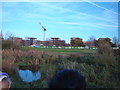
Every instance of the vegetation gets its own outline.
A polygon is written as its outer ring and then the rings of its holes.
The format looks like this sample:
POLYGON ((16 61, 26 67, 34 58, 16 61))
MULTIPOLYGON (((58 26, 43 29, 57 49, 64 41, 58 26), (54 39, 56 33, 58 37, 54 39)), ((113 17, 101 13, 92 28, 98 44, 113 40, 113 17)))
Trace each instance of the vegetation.
POLYGON ((20 45, 18 45, 14 42, 10 40, 2 40, 2 49, 17 49, 21 48, 20 45))
POLYGON ((71 45, 74 46, 84 46, 83 42, 81 38, 71 38, 71 45))
POLYGON ((112 46, 112 43, 110 38, 100 38, 97 40, 95 40, 95 45, 98 47, 103 46, 107 44, 110 44, 108 45, 112 46))
POLYGON ((119 82, 118 75, 120 73, 118 69, 119 67, 120 62, 119 60, 120 56, 119 55, 115 56, 112 54, 112 50, 109 50, 108 53, 103 49, 105 47, 103 47, 100 49, 95 53, 89 53, 81 55, 82 54, 77 52, 76 54, 71 53, 64 55, 57 53, 58 54, 53 54, 49 52, 29 48, 19 49, 5 49, 2 51, 3 55, 3 67, 2 67, 4 72, 6 72, 10 75, 12 82, 12 88, 18 88, 22 87, 25 88, 30 86, 29 83, 22 82, 20 77, 19 76, 16 71, 16 67, 17 69, 19 65, 25 66, 28 65, 36 65, 40 66, 40 70, 42 75, 42 77, 40 80, 32 82, 32 87, 43 88, 43 87, 47 87, 47 84, 50 78, 58 71, 64 69, 73 69, 77 70, 83 74, 86 78, 87 83, 87 87, 102 87, 100 88, 106 87, 104 88, 113 87, 118 87, 120 86, 118 82, 119 82), (46 72, 48 72, 48 77, 46 80, 46 72), (102 52, 102 54, 100 50, 102 50, 104 51, 102 52), (103 53, 104 52, 106 53, 103 53))

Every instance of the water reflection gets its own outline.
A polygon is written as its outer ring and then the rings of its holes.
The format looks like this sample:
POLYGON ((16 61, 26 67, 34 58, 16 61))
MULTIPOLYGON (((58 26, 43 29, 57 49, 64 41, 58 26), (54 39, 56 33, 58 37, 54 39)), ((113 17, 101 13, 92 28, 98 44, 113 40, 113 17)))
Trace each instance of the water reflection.
POLYGON ((39 67, 37 66, 20 66, 18 72, 19 75, 24 82, 32 82, 40 79, 41 78, 41 74, 39 70, 39 67))

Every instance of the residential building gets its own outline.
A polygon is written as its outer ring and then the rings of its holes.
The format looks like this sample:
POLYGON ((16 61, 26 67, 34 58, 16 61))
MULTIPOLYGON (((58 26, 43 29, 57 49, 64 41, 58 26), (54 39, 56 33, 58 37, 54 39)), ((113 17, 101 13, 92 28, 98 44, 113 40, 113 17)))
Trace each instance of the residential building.
POLYGON ((60 38, 51 38, 50 42, 50 46, 54 46, 52 45, 59 46, 65 46, 65 40, 60 40, 60 38))
POLYGON ((36 44, 36 40, 34 40, 38 38, 30 37, 26 37, 27 40, 25 41, 25 45, 31 45, 36 44))

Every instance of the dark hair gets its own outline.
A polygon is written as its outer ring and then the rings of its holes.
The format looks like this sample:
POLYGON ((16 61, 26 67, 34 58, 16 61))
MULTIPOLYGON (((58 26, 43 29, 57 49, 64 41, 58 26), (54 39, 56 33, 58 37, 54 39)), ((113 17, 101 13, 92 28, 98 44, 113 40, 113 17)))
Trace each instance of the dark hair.
POLYGON ((50 81, 48 85, 50 89, 51 88, 70 88, 77 89, 78 88, 80 90, 85 90, 86 86, 86 84, 85 77, 82 75, 77 71, 69 69, 65 69, 63 70, 62 70, 56 73, 54 77, 53 75, 53 77, 50 81))

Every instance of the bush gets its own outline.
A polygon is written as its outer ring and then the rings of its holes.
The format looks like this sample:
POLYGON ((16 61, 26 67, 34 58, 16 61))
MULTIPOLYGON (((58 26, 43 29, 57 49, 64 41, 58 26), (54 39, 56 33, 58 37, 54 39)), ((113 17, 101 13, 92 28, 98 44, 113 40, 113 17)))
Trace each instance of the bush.
POLYGON ((114 50, 114 55, 116 56, 120 56, 120 49, 116 49, 118 50, 114 50))
POLYGON ((96 54, 95 55, 95 60, 99 63, 107 65, 105 66, 110 65, 114 65, 116 62, 114 54, 113 56, 113 51, 110 45, 111 44, 100 44, 96 54))
POLYGON ((113 55, 113 51, 111 45, 109 44, 99 44, 99 46, 97 52, 99 54, 104 55, 105 54, 110 56, 113 55))
POLYGON ((9 40, 2 40, 2 49, 19 49, 21 47, 17 45, 16 44, 9 40))

